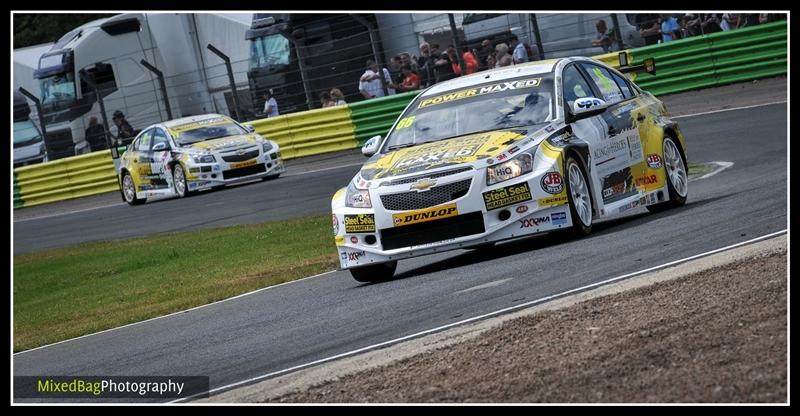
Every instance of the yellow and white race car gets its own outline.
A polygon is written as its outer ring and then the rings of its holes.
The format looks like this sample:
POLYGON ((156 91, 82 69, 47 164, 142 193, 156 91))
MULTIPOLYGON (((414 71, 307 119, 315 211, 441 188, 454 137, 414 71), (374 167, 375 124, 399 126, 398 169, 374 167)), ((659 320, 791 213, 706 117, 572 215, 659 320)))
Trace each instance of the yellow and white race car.
POLYGON ((120 159, 119 177, 123 198, 130 205, 142 204, 150 197, 188 196, 199 191, 260 178, 264 180, 276 178, 285 171, 278 144, 259 135, 251 127, 242 125, 228 117, 216 113, 183 118, 153 125, 143 130, 132 142, 120 159))
POLYGON ((577 57, 528 63, 481 72, 444 82, 425 90, 408 105, 385 137, 375 136, 364 145, 361 152, 371 157, 347 186, 337 191, 332 200, 333 230, 342 268, 349 269, 357 281, 375 281, 390 278, 396 269, 397 260, 461 248, 484 247, 499 241, 567 229, 581 236, 591 232, 593 221, 643 206, 653 211, 684 204, 688 195, 687 148, 682 133, 661 102, 611 66, 590 58, 577 57))

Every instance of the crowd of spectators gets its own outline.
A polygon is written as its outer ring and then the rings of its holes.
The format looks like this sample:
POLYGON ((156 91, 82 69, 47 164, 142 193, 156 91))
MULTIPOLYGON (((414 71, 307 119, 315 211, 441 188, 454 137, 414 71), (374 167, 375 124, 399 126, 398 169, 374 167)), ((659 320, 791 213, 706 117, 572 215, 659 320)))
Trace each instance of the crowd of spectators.
POLYGON ((685 14, 644 14, 638 15, 637 24, 640 34, 645 41, 646 45, 660 43, 718 32, 734 30, 784 19, 786 15, 774 14, 744 14, 722 13, 687 13, 685 14))

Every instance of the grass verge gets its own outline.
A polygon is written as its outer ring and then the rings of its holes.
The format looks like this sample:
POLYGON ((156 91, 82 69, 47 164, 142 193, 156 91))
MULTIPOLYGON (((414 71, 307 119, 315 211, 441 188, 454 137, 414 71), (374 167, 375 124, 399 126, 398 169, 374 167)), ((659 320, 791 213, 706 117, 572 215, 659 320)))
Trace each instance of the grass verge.
POLYGON ((110 242, 90 243, 14 256, 14 352, 19 351, 213 302, 253 290, 335 269, 339 266, 331 232, 329 215, 309 218, 177 233, 110 242))

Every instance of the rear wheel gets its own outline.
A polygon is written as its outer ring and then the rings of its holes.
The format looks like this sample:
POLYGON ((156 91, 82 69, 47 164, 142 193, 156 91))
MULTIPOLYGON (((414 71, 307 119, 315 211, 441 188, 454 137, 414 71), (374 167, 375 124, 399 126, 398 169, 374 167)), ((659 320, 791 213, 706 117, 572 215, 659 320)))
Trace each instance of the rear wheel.
POLYGON ((664 167, 667 179, 667 183, 669 196, 669 201, 653 205, 646 206, 650 212, 659 212, 664 210, 681 206, 685 204, 688 194, 688 173, 686 167, 685 161, 677 146, 671 137, 665 137, 663 143, 663 155, 664 167))
POLYGON ((387 280, 392 278, 397 266, 397 261, 388 262, 374 265, 363 266, 349 269, 351 274, 354 279, 360 282, 375 282, 387 280))
POLYGON ((129 172, 126 171, 123 176, 122 185, 123 197, 126 203, 130 205, 140 205, 146 203, 146 198, 140 198, 142 199, 136 197, 135 185, 133 181, 132 177, 129 172))
POLYGON ((590 234, 592 229, 592 204, 588 182, 582 168, 574 158, 571 156, 567 158, 566 169, 566 178, 569 206, 573 225, 570 233, 576 236, 582 236, 590 234))

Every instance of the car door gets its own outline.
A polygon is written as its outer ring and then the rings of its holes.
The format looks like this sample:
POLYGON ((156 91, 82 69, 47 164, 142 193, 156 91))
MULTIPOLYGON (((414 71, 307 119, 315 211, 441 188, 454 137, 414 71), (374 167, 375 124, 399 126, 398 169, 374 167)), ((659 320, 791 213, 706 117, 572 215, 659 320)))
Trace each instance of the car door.
POLYGON ((634 114, 641 114, 639 103, 632 94, 628 86, 621 88, 611 71, 604 67, 593 63, 583 62, 580 65, 595 92, 608 104, 607 110, 600 115, 607 127, 604 142, 592 152, 597 175, 596 185, 600 191, 602 203, 607 214, 624 211, 637 206, 640 193, 635 179, 642 175, 641 166, 644 161, 644 155, 638 125, 642 120, 634 120, 634 114))
POLYGON ((157 187, 166 191, 173 191, 172 180, 173 182, 172 173, 169 163, 172 157, 171 143, 165 131, 162 128, 156 127, 153 130, 150 152, 151 160, 151 172, 153 176, 152 180, 157 187))

